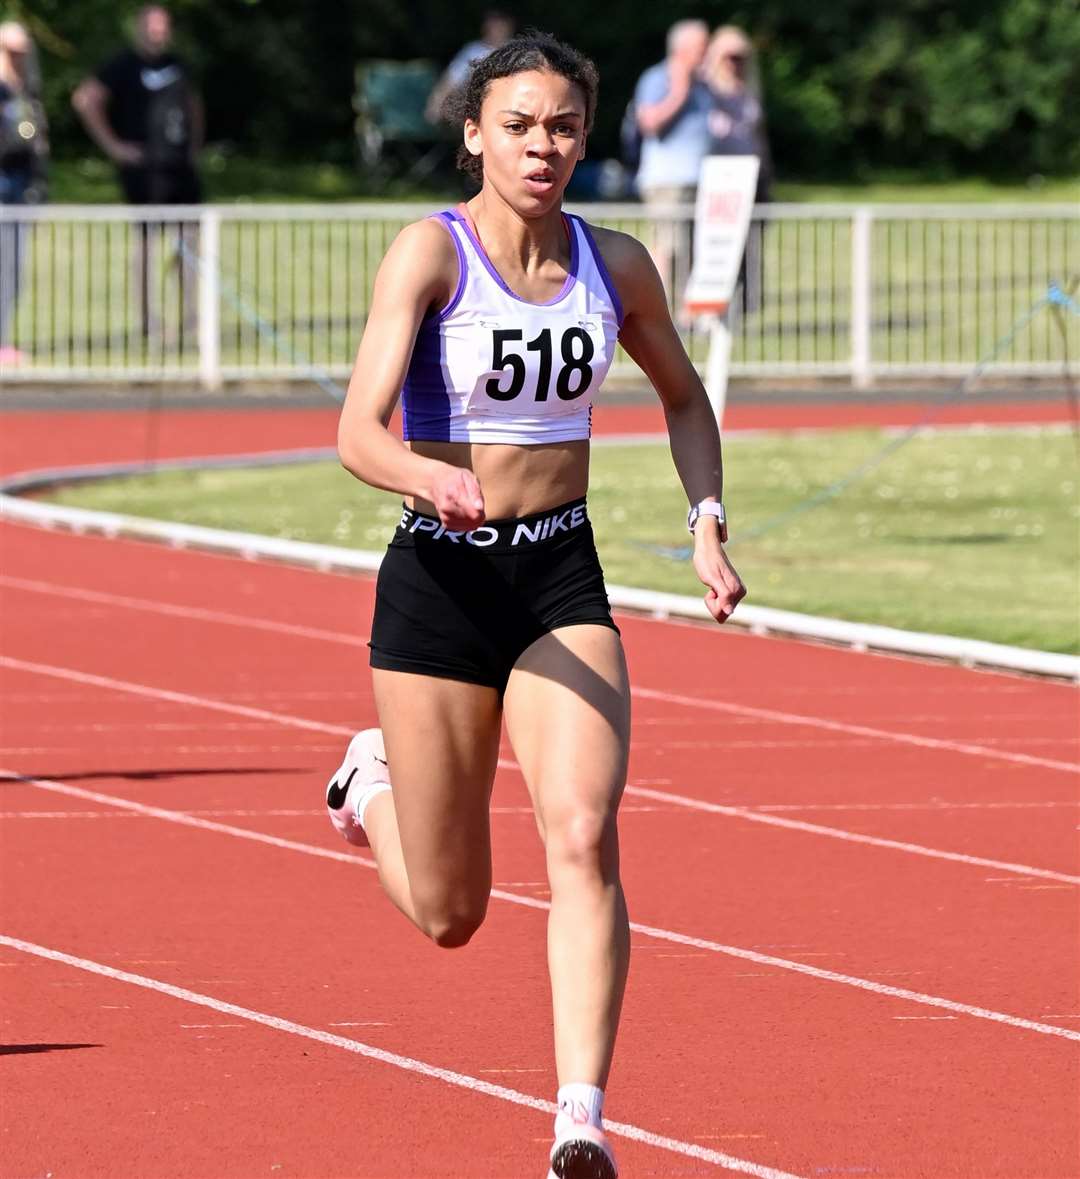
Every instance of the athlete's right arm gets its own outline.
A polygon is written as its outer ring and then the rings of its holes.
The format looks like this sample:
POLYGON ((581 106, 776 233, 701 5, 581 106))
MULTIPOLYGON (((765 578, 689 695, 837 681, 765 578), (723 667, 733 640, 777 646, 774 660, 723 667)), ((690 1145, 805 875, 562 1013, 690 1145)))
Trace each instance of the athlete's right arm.
POLYGON ((428 219, 408 226, 400 233, 385 256, 376 277, 372 302, 339 423, 338 450, 342 464, 357 478, 373 486, 426 500, 434 505, 445 527, 465 531, 484 523, 484 503, 478 481, 471 471, 416 454, 387 429, 407 373, 419 326, 427 313, 446 304, 457 284, 459 264, 453 242, 444 227, 428 219))

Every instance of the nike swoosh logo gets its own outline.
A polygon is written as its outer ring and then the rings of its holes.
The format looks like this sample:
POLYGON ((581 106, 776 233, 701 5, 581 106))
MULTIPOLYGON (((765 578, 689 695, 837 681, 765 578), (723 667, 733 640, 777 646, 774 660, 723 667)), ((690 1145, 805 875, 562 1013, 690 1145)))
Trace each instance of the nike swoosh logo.
POLYGON ((344 784, 340 787, 335 779, 327 790, 327 805, 334 810, 338 810, 344 805, 350 784, 357 771, 355 766, 350 772, 344 784))
POLYGON ((181 70, 174 65, 158 69, 144 68, 141 72, 141 81, 146 89, 156 91, 164 88, 181 77, 181 70))

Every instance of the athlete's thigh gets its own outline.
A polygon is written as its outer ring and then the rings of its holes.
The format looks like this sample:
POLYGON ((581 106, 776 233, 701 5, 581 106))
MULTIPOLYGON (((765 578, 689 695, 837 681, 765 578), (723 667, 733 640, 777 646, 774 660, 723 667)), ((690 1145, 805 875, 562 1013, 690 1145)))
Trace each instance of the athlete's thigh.
POLYGON ((372 669, 375 700, 386 749, 402 851, 411 885, 490 880, 489 805, 498 756, 501 716, 499 694, 494 688, 448 679, 382 669, 372 669))
POLYGON ((560 628, 543 636, 529 647, 512 670, 503 702, 509 736, 529 789, 542 833, 548 826, 584 809, 597 816, 613 816, 625 785, 630 726, 630 692, 624 653, 618 633, 605 626, 588 624, 560 628))

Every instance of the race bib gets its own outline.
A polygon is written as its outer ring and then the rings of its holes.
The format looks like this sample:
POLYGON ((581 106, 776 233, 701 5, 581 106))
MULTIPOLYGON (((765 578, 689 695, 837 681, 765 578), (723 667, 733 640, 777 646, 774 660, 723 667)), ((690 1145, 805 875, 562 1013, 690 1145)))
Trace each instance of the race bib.
POLYGON ((480 324, 479 363, 480 374, 468 398, 468 411, 484 415, 551 416, 574 411, 591 401, 610 363, 602 318, 599 314, 559 320, 555 326, 539 326, 535 319, 529 324, 482 320, 480 324))

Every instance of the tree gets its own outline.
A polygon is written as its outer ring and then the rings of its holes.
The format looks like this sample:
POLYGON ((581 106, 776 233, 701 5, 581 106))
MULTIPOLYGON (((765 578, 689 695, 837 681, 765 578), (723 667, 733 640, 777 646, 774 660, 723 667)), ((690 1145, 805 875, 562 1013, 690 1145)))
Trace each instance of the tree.
MULTIPOLYGON (((1080 170, 1080 8, 1074 0, 903 0, 882 7, 872 0, 834 0, 817 6, 801 0, 702 0, 682 6, 679 15, 745 26, 760 52, 770 130, 781 176, 855 175, 883 167, 960 172, 1073 174, 1080 170)), ((488 0, 306 0, 172 0, 179 45, 201 79, 207 101, 210 138, 231 141, 245 154, 308 160, 352 158, 352 74, 357 60, 373 57, 427 57, 443 64, 478 28, 488 0)), ((621 113, 641 70, 661 58, 670 8, 641 0, 609 0, 585 7, 577 0, 527 0, 508 5, 523 26, 533 22, 581 47, 601 64, 602 97, 591 153, 616 154, 621 113)), ((70 112, 69 96, 78 79, 119 48, 137 4, 102 0, 18 0, 10 14, 28 23, 41 49, 45 93, 57 153, 83 153, 89 145, 70 112)))

